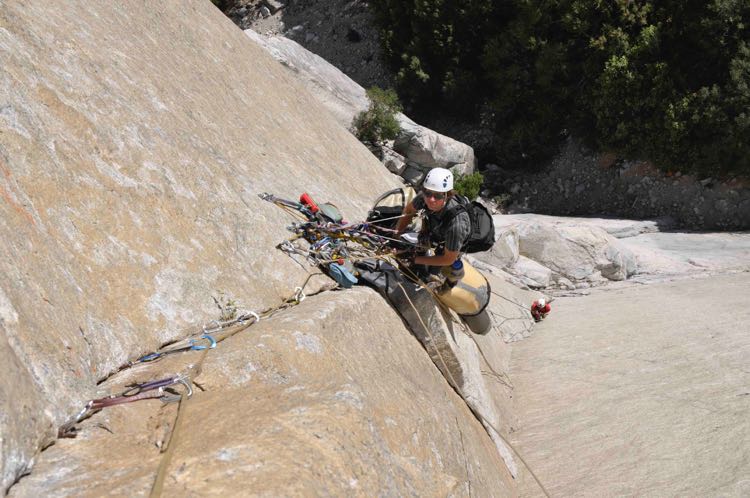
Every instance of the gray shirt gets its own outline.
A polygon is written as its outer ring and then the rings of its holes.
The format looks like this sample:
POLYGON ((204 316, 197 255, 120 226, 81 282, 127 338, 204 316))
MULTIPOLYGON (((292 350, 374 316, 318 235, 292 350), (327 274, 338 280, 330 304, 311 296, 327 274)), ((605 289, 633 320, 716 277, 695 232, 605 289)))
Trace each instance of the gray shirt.
POLYGON ((427 229, 430 236, 430 243, 440 245, 444 243, 445 250, 458 252, 468 239, 471 231, 471 221, 469 215, 465 210, 461 210, 453 219, 446 223, 445 216, 446 212, 458 204, 458 201, 454 198, 450 198, 442 210, 436 213, 431 211, 427 208, 422 194, 420 193, 413 199, 413 205, 416 210, 425 209, 426 217, 427 229))

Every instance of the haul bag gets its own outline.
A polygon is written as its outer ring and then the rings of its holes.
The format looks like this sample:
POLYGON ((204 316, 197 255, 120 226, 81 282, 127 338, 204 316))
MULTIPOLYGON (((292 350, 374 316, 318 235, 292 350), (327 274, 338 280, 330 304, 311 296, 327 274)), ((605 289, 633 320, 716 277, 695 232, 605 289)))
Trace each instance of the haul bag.
MULTIPOLYGON (((453 285, 444 285, 437 292, 437 297, 441 302, 461 316, 467 316, 478 315, 485 309, 489 302, 490 298, 490 286, 488 281, 479 271, 466 261, 463 264, 464 272, 464 276, 453 285)), ((447 277, 450 270, 450 266, 443 268, 443 273, 447 277)))
POLYGON ((368 214, 367 221, 375 224, 378 226, 389 229, 394 229, 398 221, 398 217, 402 214, 405 207, 415 197, 416 193, 412 187, 406 186, 405 187, 394 189, 386 192, 378 197, 368 214))

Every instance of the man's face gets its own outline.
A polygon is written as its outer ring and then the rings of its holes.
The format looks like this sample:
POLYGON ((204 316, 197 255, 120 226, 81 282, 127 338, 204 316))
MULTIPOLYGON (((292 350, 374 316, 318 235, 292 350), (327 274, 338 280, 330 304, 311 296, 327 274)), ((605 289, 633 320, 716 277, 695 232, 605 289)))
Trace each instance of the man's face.
POLYGON ((435 192, 425 189, 423 193, 426 205, 429 210, 435 212, 440 211, 445 205, 447 197, 447 193, 443 192, 435 192))

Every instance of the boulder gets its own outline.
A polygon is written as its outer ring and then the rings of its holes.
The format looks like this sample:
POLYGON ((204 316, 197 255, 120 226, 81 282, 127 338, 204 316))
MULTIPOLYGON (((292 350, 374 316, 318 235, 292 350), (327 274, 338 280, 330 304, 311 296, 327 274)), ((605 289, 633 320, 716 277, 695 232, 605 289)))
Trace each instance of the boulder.
POLYGON ((386 168, 392 173, 398 175, 402 175, 407 167, 406 161, 404 157, 390 148, 383 147, 381 161, 386 168))
POLYGON ((561 225, 540 223, 522 223, 517 226, 520 238, 519 248, 521 254, 547 267, 557 274, 574 281, 596 281, 605 278, 611 280, 622 280, 636 272, 636 261, 632 252, 619 241, 601 229, 593 226, 561 225))
POLYGON ((512 267, 519 258, 519 237, 517 229, 512 226, 496 230, 496 240, 492 248, 488 251, 473 254, 475 258, 488 264, 500 268, 512 267))
POLYGON ((533 288, 542 289, 549 286, 552 274, 552 270, 544 266, 539 263, 524 256, 520 256, 515 265, 508 270, 521 279, 524 285, 533 288))
POLYGON ((285 4, 276 0, 263 0, 263 4, 270 10, 270 13, 274 14, 285 7, 285 4))
POLYGON ((472 174, 477 166, 473 148, 458 141, 417 124, 401 113, 398 118, 401 130, 394 144, 394 149, 411 161, 419 164, 423 169, 428 170, 432 168, 439 167, 451 169, 457 175, 472 174))

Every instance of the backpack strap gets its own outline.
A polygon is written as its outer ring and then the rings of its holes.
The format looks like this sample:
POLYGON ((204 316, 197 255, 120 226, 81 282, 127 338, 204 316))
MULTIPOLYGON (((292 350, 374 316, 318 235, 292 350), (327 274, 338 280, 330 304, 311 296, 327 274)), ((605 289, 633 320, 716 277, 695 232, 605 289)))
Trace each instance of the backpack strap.
POLYGON ((448 223, 454 219, 461 211, 465 211, 469 216, 470 221, 473 229, 474 224, 474 219, 472 210, 468 208, 471 204, 469 200, 465 197, 457 194, 454 198, 455 198, 458 204, 448 210, 447 210, 441 223, 442 224, 448 223))
POLYGON ((471 202, 466 197, 459 195, 455 195, 454 197, 457 201, 455 206, 447 210, 442 220, 439 225, 441 228, 451 223, 462 211, 466 212, 469 218, 469 232, 467 240, 463 244, 462 249, 467 245, 472 237, 473 237, 476 225, 475 217, 473 211, 471 208, 471 202))

